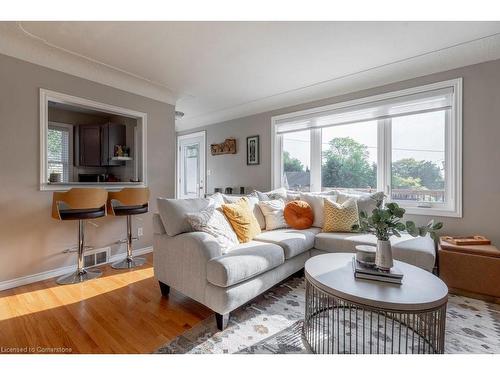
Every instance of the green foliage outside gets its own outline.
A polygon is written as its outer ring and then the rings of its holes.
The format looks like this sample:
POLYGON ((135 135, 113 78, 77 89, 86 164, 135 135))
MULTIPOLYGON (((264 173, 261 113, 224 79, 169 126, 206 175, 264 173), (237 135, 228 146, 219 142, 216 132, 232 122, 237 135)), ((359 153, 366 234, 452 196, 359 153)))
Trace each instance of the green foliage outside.
POLYGON ((412 158, 406 158, 394 162, 392 166, 393 174, 393 179, 392 183, 394 188, 407 188, 418 189, 425 188, 433 190, 444 189, 444 180, 441 174, 440 167, 431 161, 420 160, 418 161, 412 158))
POLYGON ((51 129, 49 129, 48 132, 48 160, 60 160, 62 151, 62 133, 59 131, 51 129))
MULTIPOLYGON (((349 137, 335 138, 329 142, 329 148, 323 154, 322 179, 322 186, 327 187, 366 188, 376 188, 377 184, 377 167, 375 163, 370 164, 368 147, 360 143, 349 137)), ((444 181, 439 166, 431 161, 419 160, 412 158, 407 158, 396 161, 392 165, 392 187, 395 189, 413 189, 417 190, 434 189, 444 189, 444 181)))
POLYGON ((364 145, 357 142, 353 139, 349 137, 343 138, 333 138, 329 143, 329 149, 323 153, 322 180, 322 186, 326 187, 365 188, 369 187, 374 188, 377 186, 376 169, 376 164, 370 164, 368 148, 364 145))
POLYGON ((301 161, 295 158, 291 157, 288 151, 284 151, 283 154, 283 162, 284 172, 300 172, 305 171, 304 167, 301 161))

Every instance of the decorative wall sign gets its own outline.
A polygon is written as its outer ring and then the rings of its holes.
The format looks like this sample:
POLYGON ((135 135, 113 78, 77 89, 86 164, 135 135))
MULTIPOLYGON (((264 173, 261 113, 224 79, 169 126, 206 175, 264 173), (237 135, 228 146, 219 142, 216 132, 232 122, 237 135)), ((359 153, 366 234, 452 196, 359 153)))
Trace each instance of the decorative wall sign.
POLYGON ((253 136, 247 137, 247 165, 259 165, 260 163, 260 144, 259 137, 260 136, 257 135, 253 136))
POLYGON ((228 138, 230 139, 226 139, 223 143, 217 144, 210 144, 211 154, 214 155, 231 154, 235 154, 236 152, 236 139, 232 138, 228 138))

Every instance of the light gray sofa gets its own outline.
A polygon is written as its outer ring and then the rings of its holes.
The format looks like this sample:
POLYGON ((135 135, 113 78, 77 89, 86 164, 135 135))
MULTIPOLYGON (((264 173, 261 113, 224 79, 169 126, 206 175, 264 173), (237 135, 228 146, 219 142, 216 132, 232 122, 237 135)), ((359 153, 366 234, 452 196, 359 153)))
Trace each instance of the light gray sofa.
MULTIPOLYGON (((159 282, 162 294, 167 296, 171 287, 211 309, 216 313, 217 327, 224 330, 229 318, 229 313, 291 275, 303 269, 306 260, 313 256, 329 252, 354 252, 357 244, 376 244, 376 238, 371 235, 348 233, 321 233, 320 228, 311 228, 306 230, 284 229, 263 232, 251 242, 239 245, 224 256, 219 245, 211 235, 201 232, 188 232, 168 237, 160 215, 154 214, 154 273, 159 282)), ((391 238, 394 258, 417 266, 431 272, 435 263, 435 244, 430 237, 414 238, 404 233, 401 238, 391 238)))

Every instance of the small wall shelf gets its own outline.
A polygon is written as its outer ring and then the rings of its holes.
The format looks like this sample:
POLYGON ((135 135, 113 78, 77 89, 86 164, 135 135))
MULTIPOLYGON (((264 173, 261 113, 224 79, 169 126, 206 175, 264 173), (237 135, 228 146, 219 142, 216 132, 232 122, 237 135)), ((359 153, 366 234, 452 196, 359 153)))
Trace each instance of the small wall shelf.
POLYGON ((130 157, 120 156, 114 156, 116 157, 112 157, 111 160, 116 161, 130 161, 134 159, 130 157))

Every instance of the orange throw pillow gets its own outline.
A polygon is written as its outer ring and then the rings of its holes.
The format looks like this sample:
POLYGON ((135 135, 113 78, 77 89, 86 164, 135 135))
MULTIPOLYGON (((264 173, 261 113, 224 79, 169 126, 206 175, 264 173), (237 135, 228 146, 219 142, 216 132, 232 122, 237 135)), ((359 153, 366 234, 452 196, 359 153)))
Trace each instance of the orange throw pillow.
POLYGON ((284 217, 287 224, 294 229, 306 229, 311 227, 313 223, 314 218, 314 214, 312 209, 307 202, 303 201, 295 200, 297 201, 292 201, 287 204, 284 209, 284 217))

